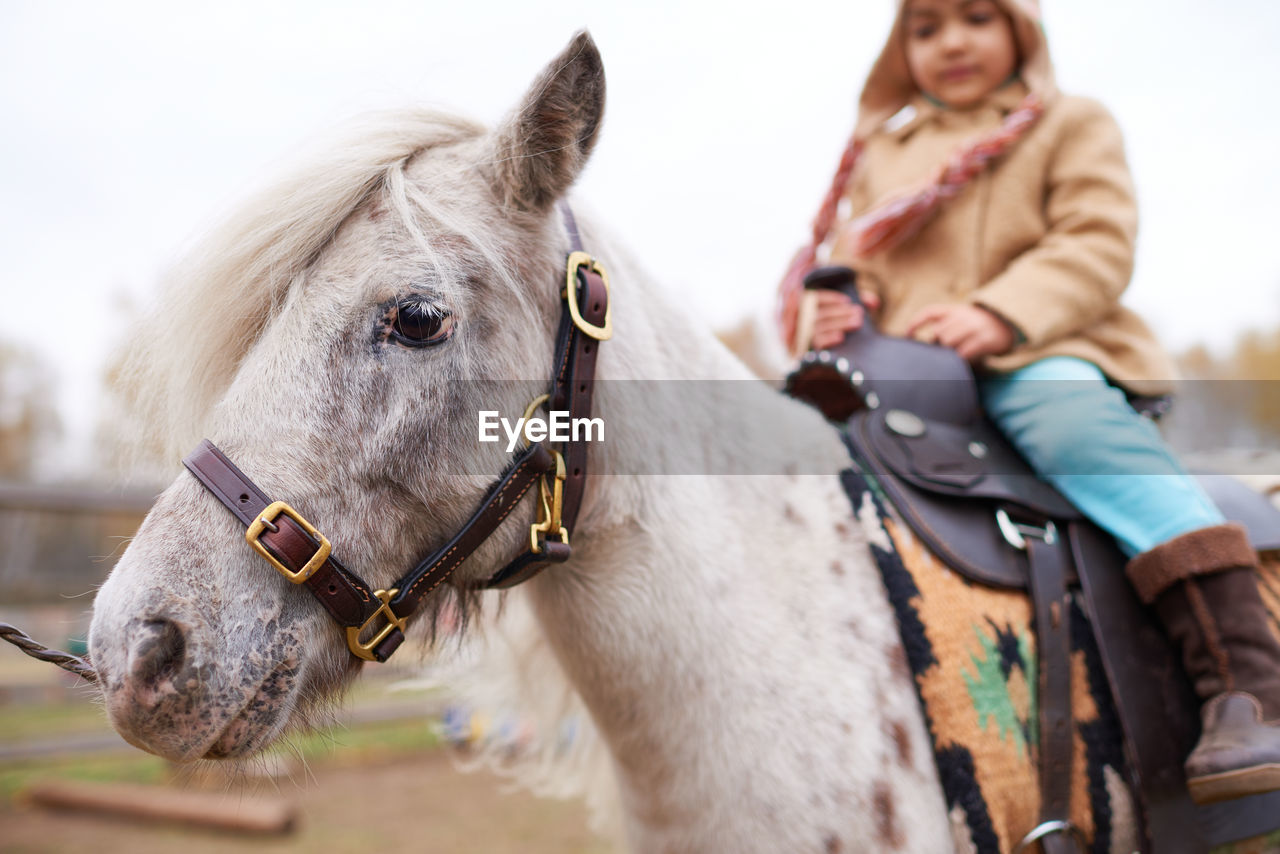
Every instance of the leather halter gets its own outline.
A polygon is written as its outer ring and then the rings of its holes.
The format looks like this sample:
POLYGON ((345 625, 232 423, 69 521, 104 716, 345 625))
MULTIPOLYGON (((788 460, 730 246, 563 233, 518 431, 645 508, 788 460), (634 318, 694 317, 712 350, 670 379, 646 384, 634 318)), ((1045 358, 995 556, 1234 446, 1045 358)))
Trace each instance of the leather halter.
MULTIPOLYGON (((581 506, 587 467, 587 442, 565 442, 563 454, 541 442, 529 444, 490 487, 477 509, 456 533, 388 589, 377 591, 333 556, 329 541, 308 521, 282 501, 273 502, 207 438, 183 462, 193 475, 246 526, 246 541, 292 583, 305 585, 345 630, 348 647, 360 659, 383 662, 403 643, 406 624, 429 594, 447 579, 501 524, 536 484, 540 493, 538 521, 531 526, 529 547, 476 588, 508 588, 530 578, 549 564, 566 561, 571 554, 570 537, 581 506), (361 635, 372 628, 372 636, 362 642, 361 635)), ((568 411, 571 419, 590 417, 598 343, 611 337, 608 283, 602 266, 583 251, 576 223, 568 206, 561 207, 571 246, 561 295, 565 302, 558 327, 554 372, 548 393, 531 403, 528 416, 542 400, 551 411, 568 411)))

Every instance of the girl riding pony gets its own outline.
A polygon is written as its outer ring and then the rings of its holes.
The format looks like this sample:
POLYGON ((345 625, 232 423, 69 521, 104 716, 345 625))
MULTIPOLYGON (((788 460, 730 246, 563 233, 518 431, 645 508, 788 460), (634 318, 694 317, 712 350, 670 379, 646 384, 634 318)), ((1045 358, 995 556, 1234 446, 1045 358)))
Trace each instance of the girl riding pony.
MULTIPOLYGON (((1037 472, 1115 538, 1130 558, 1126 574, 1142 599, 1156 609, 1202 699, 1203 735, 1185 765, 1192 797, 1204 803, 1280 788, 1280 647, 1267 621, 1254 573, 1257 558, 1241 527, 1224 523, 1223 517, 1171 453, 1153 424, 1130 407, 1126 396, 1168 393, 1176 369, 1141 319, 1118 302, 1132 274, 1137 211, 1120 129, 1101 104, 1058 93, 1035 0, 902 0, 890 38, 862 89, 857 125, 813 228, 812 240, 798 255, 782 287, 782 323, 786 340, 793 342, 802 278, 825 246, 827 263, 851 266, 882 332, 949 346, 974 365, 985 412, 1037 472)), ((836 291, 820 291, 810 345, 819 349, 833 346, 862 323, 863 309, 836 291)))

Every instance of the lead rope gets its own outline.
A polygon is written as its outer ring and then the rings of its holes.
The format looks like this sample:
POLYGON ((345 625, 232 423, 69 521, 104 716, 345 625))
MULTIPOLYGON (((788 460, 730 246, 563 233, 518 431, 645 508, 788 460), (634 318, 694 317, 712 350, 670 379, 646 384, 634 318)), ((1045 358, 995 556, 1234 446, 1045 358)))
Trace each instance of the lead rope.
POLYGON ((89 660, 63 651, 55 650, 38 643, 18 628, 8 623, 0 622, 0 638, 14 645, 28 655, 39 660, 52 663, 63 669, 73 673, 91 683, 98 683, 98 675, 89 660))

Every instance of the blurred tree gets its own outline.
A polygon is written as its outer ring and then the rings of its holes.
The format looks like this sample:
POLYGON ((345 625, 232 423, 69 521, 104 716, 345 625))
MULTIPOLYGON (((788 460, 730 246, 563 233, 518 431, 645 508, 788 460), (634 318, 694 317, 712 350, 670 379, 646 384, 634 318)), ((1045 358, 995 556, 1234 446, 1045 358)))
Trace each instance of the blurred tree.
POLYGON ((1190 382, 1184 383, 1175 412, 1180 417, 1174 427, 1178 429, 1177 444, 1203 446, 1274 444, 1280 439, 1280 327, 1269 331, 1249 330, 1237 337, 1230 352, 1217 358, 1202 345, 1197 345, 1178 355, 1178 363, 1190 382))
POLYGON ((0 342, 0 478, 21 479, 30 477, 46 454, 50 452, 61 434, 61 423, 56 410, 53 390, 55 385, 53 370, 33 351, 8 342, 0 342))
POLYGON ((1213 377, 1217 365, 1210 351, 1202 344, 1196 344, 1178 356, 1178 364, 1187 378, 1195 380, 1209 379, 1213 377))
POLYGON ((1231 373, 1248 384, 1250 393, 1248 410, 1251 420, 1265 432, 1274 437, 1280 437, 1280 330, 1274 330, 1268 333, 1253 331, 1246 333, 1239 341, 1232 358, 1231 373))

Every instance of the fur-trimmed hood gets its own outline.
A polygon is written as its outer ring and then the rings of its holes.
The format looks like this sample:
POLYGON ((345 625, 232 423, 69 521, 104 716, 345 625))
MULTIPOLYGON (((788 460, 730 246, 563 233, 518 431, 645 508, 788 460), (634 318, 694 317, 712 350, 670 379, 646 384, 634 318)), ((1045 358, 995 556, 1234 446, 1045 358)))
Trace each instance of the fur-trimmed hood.
MULTIPOLYGON (((903 40, 905 13, 909 0, 898 0, 897 12, 886 44, 870 71, 860 97, 855 137, 865 139, 913 100, 920 92, 909 74, 903 40)), ((1045 104, 1049 103, 1057 92, 1047 41, 1044 34, 1038 0, 993 0, 1011 17, 1020 60, 1020 75, 1030 92, 1038 95, 1045 104)))

